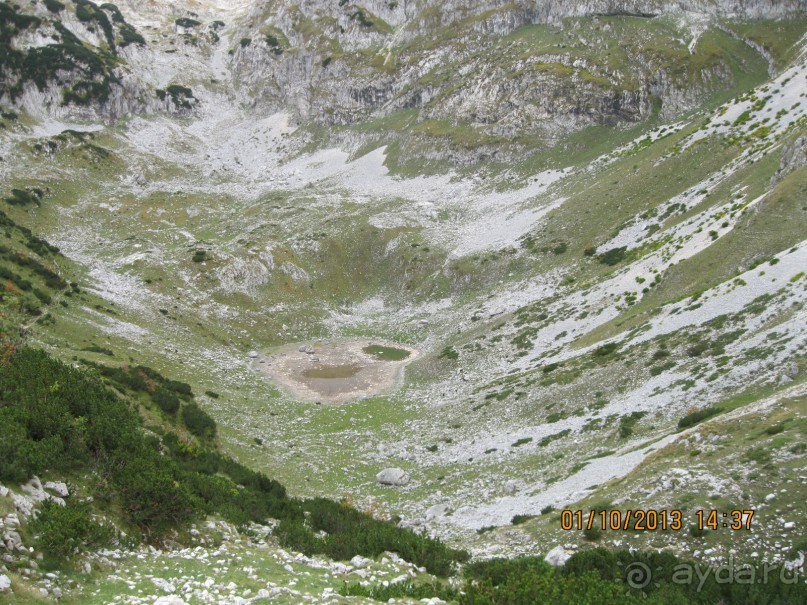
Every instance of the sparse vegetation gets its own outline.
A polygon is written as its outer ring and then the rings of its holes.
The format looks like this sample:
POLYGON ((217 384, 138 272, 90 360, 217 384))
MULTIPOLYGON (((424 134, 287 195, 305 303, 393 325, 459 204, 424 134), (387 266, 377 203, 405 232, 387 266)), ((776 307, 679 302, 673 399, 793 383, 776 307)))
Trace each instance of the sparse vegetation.
POLYGON ((446 346, 442 351, 438 357, 440 359, 444 359, 455 360, 459 358, 459 353, 451 346, 446 346))

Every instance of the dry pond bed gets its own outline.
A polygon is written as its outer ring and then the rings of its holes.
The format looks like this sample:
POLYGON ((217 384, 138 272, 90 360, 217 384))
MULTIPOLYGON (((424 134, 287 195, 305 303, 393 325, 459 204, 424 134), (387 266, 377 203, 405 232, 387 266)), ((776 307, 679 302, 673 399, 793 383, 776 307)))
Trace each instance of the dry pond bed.
POLYGON ((408 346, 376 339, 358 339, 299 345, 289 345, 257 357, 253 362, 253 368, 266 373, 272 381, 298 399, 328 403, 340 403, 370 397, 389 391, 400 384, 405 365, 418 357, 419 351, 408 346))

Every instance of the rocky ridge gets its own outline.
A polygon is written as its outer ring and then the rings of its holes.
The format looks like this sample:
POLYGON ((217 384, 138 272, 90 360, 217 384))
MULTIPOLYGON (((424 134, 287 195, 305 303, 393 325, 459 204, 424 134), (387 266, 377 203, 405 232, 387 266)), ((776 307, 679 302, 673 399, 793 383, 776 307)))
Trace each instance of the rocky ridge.
MULTIPOLYGON (((543 4, 487 2, 369 2, 365 3, 279 2, 268 6, 245 2, 225 8, 214 2, 122 4, 119 12, 96 8, 113 32, 104 37, 95 21, 77 18, 72 5, 55 14, 42 7, 15 10, 38 20, 14 31, 13 46, 30 60, 41 49, 59 53, 71 41, 92 52, 90 74, 80 61, 60 79, 44 74, 31 81, 12 64, 4 70, 18 81, 19 92, 6 91, 2 99, 39 117, 114 121, 127 116, 160 113, 192 117, 201 104, 246 106, 258 115, 289 110, 299 120, 326 127, 343 126, 414 112, 408 128, 458 163, 471 163, 498 155, 505 158, 536 142, 551 146, 563 135, 591 126, 644 122, 657 112, 667 120, 736 85, 737 70, 748 70, 759 45, 749 39, 749 57, 738 56, 731 37, 743 38, 717 19, 782 18, 804 16, 804 2, 794 0, 786 2, 552 2, 543 4), (525 44, 514 32, 534 27, 537 41, 525 44), (62 46, 47 42, 55 36, 62 46)), ((399 135, 382 124, 380 132, 395 140, 399 135)))

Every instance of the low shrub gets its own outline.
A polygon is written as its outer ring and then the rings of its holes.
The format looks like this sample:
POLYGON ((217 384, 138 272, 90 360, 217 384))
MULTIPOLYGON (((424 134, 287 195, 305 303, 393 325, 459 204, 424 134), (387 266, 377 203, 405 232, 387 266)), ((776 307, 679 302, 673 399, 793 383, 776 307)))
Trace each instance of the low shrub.
POLYGON ((195 403, 190 403, 183 406, 181 415, 183 422, 190 432, 198 437, 207 438, 211 438, 215 436, 216 432, 216 425, 213 419, 195 403))
POLYGON ((180 409, 180 401, 176 394, 163 386, 162 386, 151 394, 151 397, 155 404, 165 413, 173 415, 180 409))
POLYGON ((48 11, 54 13, 58 13, 65 9, 65 4, 64 4, 58 0, 44 0, 44 3, 48 11))
POLYGON ((339 594, 346 597, 351 596, 365 597, 386 603, 395 599, 411 599, 425 601, 431 599, 436 599, 449 602, 457 600, 458 592, 454 589, 438 582, 430 583, 416 583, 409 580, 401 582, 394 582, 385 586, 381 585, 365 586, 360 583, 343 583, 339 590, 339 594))
POLYGON ((188 29, 200 26, 202 24, 197 20, 189 18, 179 18, 175 20, 175 24, 180 27, 188 29))
POLYGON ((109 546, 117 533, 113 528, 99 524, 93 517, 88 503, 70 497, 63 506, 49 499, 43 502, 36 517, 30 523, 28 528, 34 536, 34 544, 37 549, 56 558, 64 558, 76 551, 109 546))
POLYGON ((623 246, 610 249, 598 255, 599 262, 606 265, 613 266, 623 261, 627 255, 627 247, 623 246))
POLYGON ((678 423, 678 428, 681 429, 693 426, 711 417, 719 414, 724 411, 722 407, 716 406, 711 406, 689 413, 680 419, 678 423))
POLYGON ((441 352, 438 356, 438 359, 446 359, 455 360, 459 358, 459 353, 451 346, 446 346, 441 352))

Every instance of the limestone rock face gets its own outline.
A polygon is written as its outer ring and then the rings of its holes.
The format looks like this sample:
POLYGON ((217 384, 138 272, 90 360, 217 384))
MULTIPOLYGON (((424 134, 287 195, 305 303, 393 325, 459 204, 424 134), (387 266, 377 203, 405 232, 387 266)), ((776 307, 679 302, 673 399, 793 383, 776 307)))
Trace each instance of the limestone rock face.
POLYGON ((399 468, 387 468, 378 473, 376 477, 377 482, 383 485, 398 486, 403 486, 409 483, 410 477, 407 472, 399 468))
MULTIPOLYGON (((187 0, 172 3, 125 1, 119 4, 128 25, 143 35, 144 43, 123 44, 117 31, 116 60, 93 78, 107 88, 104 96, 80 102, 67 99, 64 93, 87 77, 78 67, 43 87, 26 82, 18 93, 5 95, 0 87, 0 100, 18 105, 36 117, 110 122, 129 115, 168 114, 201 118, 223 104, 248 107, 259 113, 289 111, 298 119, 325 125, 347 125, 404 110, 418 110, 417 121, 431 120, 470 125, 492 143, 467 149, 435 149, 435 153, 456 163, 471 163, 496 156, 498 139, 512 140, 525 135, 539 136, 550 145, 564 133, 592 126, 638 122, 650 116, 657 101, 665 119, 694 108, 710 94, 734 82, 727 60, 697 62, 696 73, 687 73, 687 64, 668 65, 654 53, 655 43, 642 41, 626 49, 628 61, 603 62, 599 52, 611 26, 598 21, 613 16, 651 18, 674 13, 683 25, 665 34, 664 45, 673 42, 691 55, 702 32, 723 27, 716 19, 783 18, 805 11, 804 0, 550 0, 546 2, 491 0, 411 0, 338 3, 324 0, 281 0, 269 3, 252 0, 187 0), (501 41, 519 28, 539 24, 567 35, 508 55, 514 43, 501 41), (580 24, 567 18, 596 20, 596 27, 577 32, 580 24), (190 93, 165 94, 172 86, 187 87, 190 93)), ((15 34, 14 45, 23 52, 50 44, 61 36, 43 5, 20 8, 42 19, 40 24, 15 34)), ((247 264, 222 268, 222 288, 251 290, 265 283, 271 266, 259 258, 247 264)), ((58 18, 71 34, 102 57, 109 41, 65 10, 58 18)))

